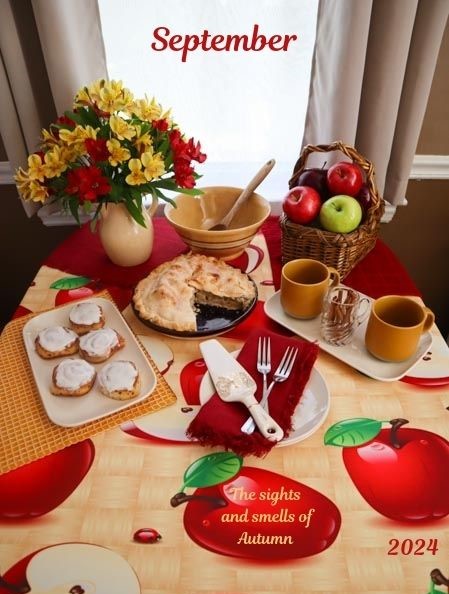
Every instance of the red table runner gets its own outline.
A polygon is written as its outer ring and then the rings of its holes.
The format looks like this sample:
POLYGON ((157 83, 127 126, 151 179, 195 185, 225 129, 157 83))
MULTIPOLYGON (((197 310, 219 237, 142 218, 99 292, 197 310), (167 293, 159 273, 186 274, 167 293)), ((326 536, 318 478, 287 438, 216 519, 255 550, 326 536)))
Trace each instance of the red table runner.
MULTIPOLYGON (((149 260, 142 265, 126 268, 115 265, 108 259, 101 245, 98 234, 93 234, 87 224, 78 229, 56 248, 43 263, 48 266, 62 270, 75 275, 84 275, 102 282, 107 286, 114 285, 123 289, 131 289, 157 265, 172 258, 186 250, 185 245, 164 217, 156 217, 154 223, 157 246, 149 260)), ((354 269, 344 280, 346 284, 374 298, 387 294, 396 294, 422 296, 403 266, 395 255, 382 241, 378 240, 374 248, 354 269)), ((270 216, 262 227, 262 231, 265 236, 270 255, 275 287, 279 288, 281 264, 281 232, 277 216, 270 216)))

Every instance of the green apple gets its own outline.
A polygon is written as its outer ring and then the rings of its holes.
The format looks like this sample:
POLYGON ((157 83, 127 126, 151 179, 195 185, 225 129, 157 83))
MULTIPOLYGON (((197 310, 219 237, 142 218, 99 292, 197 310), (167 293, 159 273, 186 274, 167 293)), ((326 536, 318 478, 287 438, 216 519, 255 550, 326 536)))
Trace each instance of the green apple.
POLYGON ((362 210, 358 201, 354 198, 347 195, 337 195, 330 198, 323 203, 321 207, 319 217, 322 227, 326 230, 339 233, 348 233, 356 229, 362 220, 362 210))

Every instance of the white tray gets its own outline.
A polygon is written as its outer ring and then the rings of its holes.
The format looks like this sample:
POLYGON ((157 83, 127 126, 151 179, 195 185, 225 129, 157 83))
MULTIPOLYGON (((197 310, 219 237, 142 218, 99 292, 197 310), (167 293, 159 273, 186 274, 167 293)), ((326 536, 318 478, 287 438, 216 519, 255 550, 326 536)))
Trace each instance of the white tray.
MULTIPOLYGON (((265 304, 264 309, 268 317, 300 336, 312 342, 317 342, 322 350, 336 357, 361 372, 375 379, 383 381, 394 381, 400 379, 414 367, 428 351, 432 343, 432 337, 430 332, 425 333, 421 338, 416 353, 411 357, 403 362, 395 363, 381 361, 372 356, 366 349, 364 342, 367 320, 358 327, 350 344, 342 346, 330 345, 323 340, 320 333, 320 317, 309 320, 300 320, 287 315, 283 310, 280 303, 280 293, 278 290, 265 304)), ((361 297, 366 297, 371 301, 372 299, 360 293, 361 297)))
MULTIPOLYGON (((63 427, 74 427, 107 416, 137 403, 147 398, 155 388, 157 382, 156 377, 147 358, 140 347, 135 337, 118 310, 112 302, 103 298, 89 298, 83 301, 95 303, 102 307, 106 322, 106 326, 113 328, 125 339, 125 346, 104 363, 94 365, 98 373, 102 366, 113 360, 129 360, 134 362, 140 374, 141 380, 141 389, 139 395, 126 401, 115 400, 104 395, 100 391, 96 383, 86 395, 79 397, 67 397, 55 396, 50 392, 51 378, 53 369, 64 357, 47 360, 40 357, 35 350, 35 339, 39 331, 50 326, 60 325, 69 327, 69 313, 75 304, 71 303, 63 307, 35 316, 26 323, 23 329, 23 338, 35 380, 45 411, 52 422, 63 427)), ((71 355, 73 359, 80 355, 71 355)))

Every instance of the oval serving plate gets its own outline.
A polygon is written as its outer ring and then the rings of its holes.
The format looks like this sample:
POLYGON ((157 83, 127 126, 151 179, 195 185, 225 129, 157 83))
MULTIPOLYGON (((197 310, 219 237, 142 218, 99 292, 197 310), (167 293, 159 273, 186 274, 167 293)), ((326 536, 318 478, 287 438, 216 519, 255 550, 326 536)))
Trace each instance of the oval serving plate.
POLYGON ((198 311, 196 317, 198 330, 194 332, 186 331, 179 331, 165 328, 141 317, 139 313, 134 306, 134 301, 131 302, 134 313, 139 320, 149 328, 168 336, 185 339, 196 339, 204 337, 216 336, 224 333, 232 329, 245 319, 252 311, 257 303, 258 293, 256 283, 249 277, 254 286, 255 290, 255 297, 245 309, 241 310, 231 310, 208 305, 197 305, 198 311))

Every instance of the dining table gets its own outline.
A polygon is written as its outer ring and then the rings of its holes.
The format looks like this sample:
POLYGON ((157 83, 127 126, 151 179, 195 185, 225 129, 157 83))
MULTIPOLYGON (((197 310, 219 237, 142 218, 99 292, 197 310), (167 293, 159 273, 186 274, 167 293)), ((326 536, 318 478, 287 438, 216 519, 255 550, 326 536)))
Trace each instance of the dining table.
MULTIPOLYGON (((201 350, 202 336, 185 338, 157 331, 138 316, 131 302, 136 284, 159 265, 187 252, 187 247, 163 216, 154 218, 155 245, 148 261, 135 267, 119 267, 107 258, 97 234, 86 224, 74 230, 43 262, 0 338, 0 594, 13 592, 95 594, 423 594, 449 591, 449 553, 449 349, 435 323, 415 363, 397 376, 376 376, 367 368, 351 365, 351 344, 332 351, 316 335, 317 357, 295 413, 295 424, 282 441, 261 455, 241 455, 218 445, 211 446, 190 437, 187 429, 214 393, 201 350), (40 393, 29 336, 40 319, 59 320, 79 300, 98 300, 118 316, 128 339, 145 355, 153 381, 149 396, 97 413, 76 401, 78 416, 62 422, 40 393)), ((280 286, 282 259, 279 217, 269 216, 246 250, 229 264, 249 275, 257 288, 257 303, 242 321, 213 338, 237 358, 250 337, 267 334, 290 341, 311 340, 272 314, 280 286)), ((373 300, 385 295, 404 295, 422 303, 423 295, 392 250, 381 239, 341 282, 373 300)))

